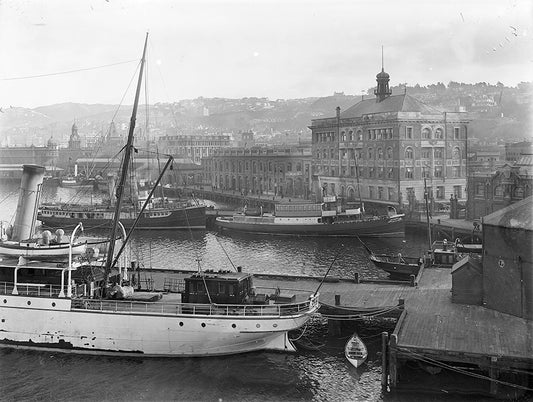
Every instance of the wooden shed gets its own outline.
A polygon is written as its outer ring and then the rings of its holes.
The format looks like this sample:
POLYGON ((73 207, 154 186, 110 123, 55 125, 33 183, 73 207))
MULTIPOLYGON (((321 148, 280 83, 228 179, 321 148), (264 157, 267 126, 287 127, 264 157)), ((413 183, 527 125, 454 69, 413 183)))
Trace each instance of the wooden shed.
POLYGON ((451 273, 452 275, 452 303, 465 304, 481 305, 483 301, 483 268, 479 257, 470 256, 459 261, 453 265, 451 273))

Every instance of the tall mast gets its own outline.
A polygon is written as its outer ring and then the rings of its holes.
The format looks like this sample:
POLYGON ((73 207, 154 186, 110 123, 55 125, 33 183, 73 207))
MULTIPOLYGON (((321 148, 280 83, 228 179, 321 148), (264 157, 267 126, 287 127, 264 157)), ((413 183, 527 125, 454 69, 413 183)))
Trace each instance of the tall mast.
POLYGON ((131 157, 131 153, 133 148, 133 141, 136 118, 140 92, 144 67, 148 36, 148 32, 146 35, 140 68, 132 114, 130 121, 129 132, 122 165, 119 183, 118 182, 116 193, 116 202, 113 221, 110 236, 110 243, 106 259, 105 272, 105 286, 107 286, 108 281, 112 265, 115 246, 116 232, 118 226, 122 204, 124 188, 131 157))

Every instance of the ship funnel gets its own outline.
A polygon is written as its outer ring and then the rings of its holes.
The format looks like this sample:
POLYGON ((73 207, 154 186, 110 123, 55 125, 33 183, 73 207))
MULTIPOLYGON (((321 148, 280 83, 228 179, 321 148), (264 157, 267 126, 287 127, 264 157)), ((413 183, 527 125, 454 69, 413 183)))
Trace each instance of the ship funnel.
POLYGON ((19 197, 17 205, 15 221, 14 220, 12 239, 14 241, 19 241, 31 238, 34 232, 38 205, 45 169, 44 167, 35 165, 23 165, 23 171, 19 197))

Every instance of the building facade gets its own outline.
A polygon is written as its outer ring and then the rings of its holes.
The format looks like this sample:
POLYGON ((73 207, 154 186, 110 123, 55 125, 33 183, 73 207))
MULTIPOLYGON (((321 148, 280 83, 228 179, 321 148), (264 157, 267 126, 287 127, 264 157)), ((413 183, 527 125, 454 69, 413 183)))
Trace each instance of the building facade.
POLYGON ((523 155, 517 162, 503 165, 495 171, 486 172, 473 172, 469 174, 467 187, 468 191, 467 214, 467 219, 477 219, 501 209, 532 195, 533 181, 533 155, 523 155))
POLYGON ((230 146, 230 135, 169 135, 160 137, 158 142, 159 150, 160 152, 179 157, 186 157, 190 159, 196 164, 200 164, 202 159, 209 157, 214 150, 221 148, 230 146))
POLYGON ((468 119, 464 112, 441 112, 421 102, 407 94, 393 95, 389 89, 389 75, 382 70, 377 76, 376 98, 364 99, 343 112, 338 107, 336 117, 311 120, 312 140, 314 191, 324 194, 334 194, 348 201, 361 201, 372 204, 385 204, 413 208, 419 201, 424 199, 424 178, 429 196, 438 202, 446 202, 452 193, 460 200, 466 199, 465 189, 466 183, 468 119))
POLYGON ((521 141, 523 142, 509 143, 505 143, 505 161, 511 162, 518 161, 523 154, 533 154, 533 146, 532 142, 528 141, 521 141))
POLYGON ((312 159, 310 149, 302 147, 288 148, 273 148, 254 147, 250 148, 226 148, 217 150, 209 157, 202 160, 202 164, 204 172, 204 184, 211 185, 216 189, 239 191, 244 195, 251 194, 266 194, 280 196, 307 198, 310 194, 311 176, 311 167, 312 159))

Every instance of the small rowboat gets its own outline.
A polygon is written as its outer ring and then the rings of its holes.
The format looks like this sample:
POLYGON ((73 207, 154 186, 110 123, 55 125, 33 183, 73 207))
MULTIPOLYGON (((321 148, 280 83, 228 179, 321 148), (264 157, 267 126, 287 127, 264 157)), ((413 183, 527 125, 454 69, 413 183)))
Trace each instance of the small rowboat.
POLYGON ((404 257, 400 254, 392 254, 388 255, 384 254, 370 254, 370 259, 376 267, 387 272, 392 276, 399 277, 408 277, 411 275, 417 275, 422 264, 422 259, 419 257, 410 257, 406 256, 404 257))
POLYGON ((357 334, 354 333, 351 337, 346 344, 345 349, 345 355, 348 361, 356 368, 362 365, 366 360, 368 355, 367 348, 357 334))

